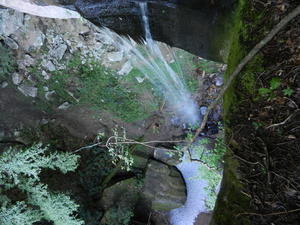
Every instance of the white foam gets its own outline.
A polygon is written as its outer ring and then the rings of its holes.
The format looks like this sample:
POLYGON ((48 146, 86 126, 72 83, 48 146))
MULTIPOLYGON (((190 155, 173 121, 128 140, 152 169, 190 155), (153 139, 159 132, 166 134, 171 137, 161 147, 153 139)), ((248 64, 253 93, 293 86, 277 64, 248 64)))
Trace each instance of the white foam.
POLYGON ((196 218, 200 212, 204 212, 208 211, 204 201, 207 197, 207 193, 205 190, 208 184, 206 180, 199 179, 199 168, 201 164, 197 162, 186 162, 184 161, 176 166, 181 172, 186 183, 187 195, 187 199, 184 206, 170 211, 170 221, 172 225, 193 225, 196 218))

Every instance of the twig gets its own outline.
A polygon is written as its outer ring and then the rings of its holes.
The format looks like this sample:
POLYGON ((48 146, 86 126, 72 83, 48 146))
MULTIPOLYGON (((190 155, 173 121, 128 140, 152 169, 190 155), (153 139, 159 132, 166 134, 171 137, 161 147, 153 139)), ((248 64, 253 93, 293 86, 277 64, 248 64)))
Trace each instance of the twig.
MULTIPOLYGON (((97 146, 104 147, 109 147, 109 144, 138 144, 143 145, 150 148, 157 148, 147 144, 156 143, 182 143, 186 142, 185 140, 171 141, 153 141, 141 142, 130 139, 125 138, 116 136, 112 136, 110 137, 109 137, 105 145, 101 145, 102 142, 98 142, 94 144, 86 146, 80 148, 75 150, 74 153, 76 153, 82 150, 92 148, 97 146), (125 141, 120 141, 113 143, 110 142, 112 138, 117 139, 121 139, 125 141)), ((173 151, 178 152, 182 150, 180 150, 166 149, 166 151, 173 151)))
POLYGON ((253 165, 256 165, 260 163, 258 162, 251 162, 246 160, 239 156, 234 154, 233 157, 238 159, 246 163, 253 165))
POLYGON ((247 215, 262 216, 270 216, 279 215, 291 213, 298 212, 300 211, 300 208, 296 209, 287 211, 284 211, 272 213, 265 214, 253 213, 250 212, 240 213, 235 216, 238 217, 242 215, 247 215))
POLYGON ((259 141, 260 142, 265 153, 265 157, 264 159, 265 165, 267 176, 267 181, 269 185, 271 184, 271 180, 270 167, 270 159, 267 147, 264 141, 259 137, 257 137, 257 141, 258 139, 259 141))
POLYGON ((291 103, 292 101, 292 105, 293 103, 297 110, 298 109, 299 109, 298 105, 295 103, 296 102, 291 99, 287 97, 284 97, 284 99, 286 99, 290 101, 291 103))
MULTIPOLYGON (((230 76, 217 97, 208 107, 202 121, 200 126, 197 130, 193 138, 192 139, 184 148, 185 151, 188 152, 190 147, 205 127, 206 123, 208 119, 208 116, 212 109, 216 107, 218 103, 223 97, 225 93, 232 83, 233 81, 238 75, 247 63, 266 45, 275 35, 293 19, 298 15, 300 14, 300 5, 285 17, 270 31, 268 35, 255 46, 242 60, 230 76)), ((190 152, 188 156, 191 156, 190 152)))
POLYGON ((300 111, 298 108, 297 110, 283 121, 279 123, 270 125, 271 126, 266 127, 266 129, 270 129, 270 128, 279 126, 283 125, 289 121, 296 113, 300 111))
POLYGON ((147 225, 150 225, 150 221, 152 214, 152 212, 150 212, 149 215, 147 222, 147 225))

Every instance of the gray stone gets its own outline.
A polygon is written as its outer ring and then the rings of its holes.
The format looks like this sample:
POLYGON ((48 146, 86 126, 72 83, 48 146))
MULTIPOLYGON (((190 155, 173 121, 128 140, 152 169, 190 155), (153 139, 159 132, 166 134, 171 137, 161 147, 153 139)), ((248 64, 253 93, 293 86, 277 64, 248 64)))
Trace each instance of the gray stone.
POLYGON ((4 42, 8 47, 12 49, 17 50, 19 47, 16 41, 9 37, 6 37, 4 40, 4 42))
POLYGON ((112 62, 118 62, 122 60, 123 58, 123 52, 119 51, 120 52, 109 52, 107 55, 108 60, 112 62))
POLYGON ((37 96, 38 88, 35 87, 30 85, 22 84, 19 87, 18 85, 18 90, 23 94, 26 96, 29 96, 35 98, 37 96))
POLYGON ((145 78, 146 77, 142 78, 138 76, 137 75, 136 79, 138 83, 140 83, 144 82, 145 78))
POLYGON ((50 75, 45 71, 43 69, 42 74, 42 75, 45 80, 49 80, 50 79, 50 75))
POLYGON ((55 100, 54 99, 55 91, 47 91, 46 90, 45 95, 46 100, 51 101, 55 100))
POLYGON ((181 152, 177 151, 178 152, 174 152, 174 150, 170 150, 165 148, 155 148, 154 151, 153 156, 155 159, 171 166, 175 166, 181 162, 181 152))
POLYGON ((27 67, 33 65, 34 64, 34 60, 30 55, 26 54, 25 53, 23 62, 24 66, 26 66, 27 67))
POLYGON ((201 106, 200 109, 200 113, 203 117, 205 115, 207 110, 207 106, 201 106))
POLYGON ((119 75, 126 75, 130 73, 133 68, 130 62, 131 61, 127 61, 118 72, 119 75))
POLYGON ((179 117, 172 117, 170 120, 171 124, 175 126, 180 126, 182 122, 181 121, 179 117))
POLYGON ((67 109, 71 106, 69 102, 65 102, 59 106, 58 105, 58 109, 63 110, 67 109))
POLYGON ((224 78, 219 76, 217 77, 216 77, 215 81, 215 85, 219 87, 220 86, 222 86, 224 82, 224 78))
POLYGON ((14 85, 19 85, 24 79, 24 78, 23 74, 17 73, 13 73, 12 76, 12 81, 14 85))
POLYGON ((146 199, 150 202, 152 210, 159 211, 168 211, 172 209, 180 207, 184 204, 186 200, 186 196, 185 185, 182 177, 180 173, 173 167, 169 167, 168 165, 152 160, 148 165, 145 177, 144 189, 143 193, 146 199))
POLYGON ((141 188, 137 186, 137 182, 136 178, 131 178, 129 179, 123 180, 107 188, 103 191, 103 194, 101 200, 101 204, 106 210, 112 207, 117 203, 119 204, 124 203, 128 205, 129 206, 134 206, 135 202, 136 201, 138 196, 137 194, 140 190, 141 188))
POLYGON ((26 39, 22 41, 22 46, 26 51, 30 52, 35 51, 40 49, 40 48, 43 44, 45 39, 45 35, 38 29, 36 29, 31 32, 27 32, 27 34, 26 39))
POLYGON ((0 35, 5 36, 5 37, 9 36, 15 32, 23 26, 23 22, 24 14, 20 12, 10 9, 0 9, 0 35))
POLYGON ((8 86, 8 82, 7 81, 3 81, 0 86, 2 87, 0 88, 6 88, 8 86))
POLYGON ((42 64, 45 69, 51 72, 55 71, 56 69, 55 65, 50 61, 48 61, 42 64))
POLYGON ((50 50, 49 54, 54 58, 58 60, 61 60, 63 57, 67 49, 67 45, 65 44, 60 44, 57 48, 50 50))

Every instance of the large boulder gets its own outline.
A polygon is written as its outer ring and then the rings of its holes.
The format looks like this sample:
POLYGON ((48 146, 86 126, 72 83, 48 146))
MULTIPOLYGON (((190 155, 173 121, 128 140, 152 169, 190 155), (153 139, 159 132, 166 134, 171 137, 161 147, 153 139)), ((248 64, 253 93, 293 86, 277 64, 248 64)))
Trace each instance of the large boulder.
POLYGON ((186 199, 186 195, 185 184, 181 175, 179 171, 175 167, 171 167, 167 165, 154 160, 151 160, 148 165, 145 177, 144 189, 143 193, 146 199, 150 202, 151 208, 154 211, 168 211, 175 208, 181 207, 185 203, 186 199))

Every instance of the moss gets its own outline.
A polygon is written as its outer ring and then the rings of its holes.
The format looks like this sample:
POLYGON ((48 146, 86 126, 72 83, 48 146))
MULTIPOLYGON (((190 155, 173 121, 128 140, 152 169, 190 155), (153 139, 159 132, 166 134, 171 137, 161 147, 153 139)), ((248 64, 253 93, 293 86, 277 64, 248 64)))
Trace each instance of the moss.
MULTIPOLYGON (((253 8, 252 2, 245 0, 240 0, 234 19, 234 27, 231 38, 231 44, 228 62, 228 68, 225 75, 225 81, 226 81, 246 54, 265 36, 266 32, 271 28, 271 24, 265 17, 264 9, 258 10, 253 8)), ((232 154, 227 152, 225 160, 224 175, 222 183, 222 187, 217 200, 213 218, 212 225, 226 225, 228 224, 235 225, 251 224, 246 218, 236 217, 237 213, 248 211, 249 205, 249 200, 247 196, 242 194, 243 187, 239 180, 238 168, 239 166, 237 160, 233 159, 232 154)), ((244 103, 244 100, 253 101, 257 98, 258 93, 257 88, 257 74, 264 71, 264 62, 262 54, 258 54, 248 63, 233 82, 225 94, 223 100, 223 104, 225 127, 225 134, 227 138, 232 136, 237 122, 237 118, 244 103)), ((233 151, 240 151, 239 143, 235 141, 233 151)))
MULTIPOLYGON (((225 74, 225 81, 226 81, 243 58, 261 39, 263 39, 268 30, 270 30, 272 24, 267 20, 265 18, 265 12, 255 10, 251 2, 244 0, 240 0, 234 19, 234 28, 231 33, 231 44, 228 62, 228 68, 225 74)), ((239 102, 237 95, 237 90, 239 89, 246 90, 246 93, 254 100, 257 94, 256 81, 256 73, 264 71, 264 64, 262 56, 259 54, 253 58, 241 72, 238 79, 235 80, 225 93, 223 106, 225 122, 230 122, 230 115, 234 115, 238 106, 239 102)))
POLYGON ((242 185, 238 179, 237 175, 237 171, 238 165, 237 161, 233 159, 231 154, 227 153, 225 160, 224 173, 222 182, 222 186, 215 206, 214 213, 212 220, 211 225, 247 225, 251 223, 245 218, 236 217, 237 214, 245 211, 249 204, 249 200, 247 196, 241 194, 242 185))
POLYGON ((145 96, 144 91, 149 89, 145 86, 137 84, 131 85, 125 80, 121 78, 114 72, 103 66, 92 58, 91 58, 84 64, 81 63, 80 55, 75 55, 72 59, 65 63, 67 68, 52 72, 51 80, 45 81, 41 76, 41 70, 36 66, 32 67, 31 72, 38 81, 38 99, 40 100, 38 103, 39 107, 47 111, 51 111, 53 106, 57 106, 65 102, 68 102, 74 105, 85 105, 98 112, 102 110, 106 110, 109 111, 116 116, 127 122, 131 122, 144 119, 151 115, 157 108, 158 104, 149 98, 144 101, 140 99, 145 96), (45 99, 45 93, 44 86, 48 87, 49 91, 56 91, 53 95, 53 99, 49 101, 45 99))

